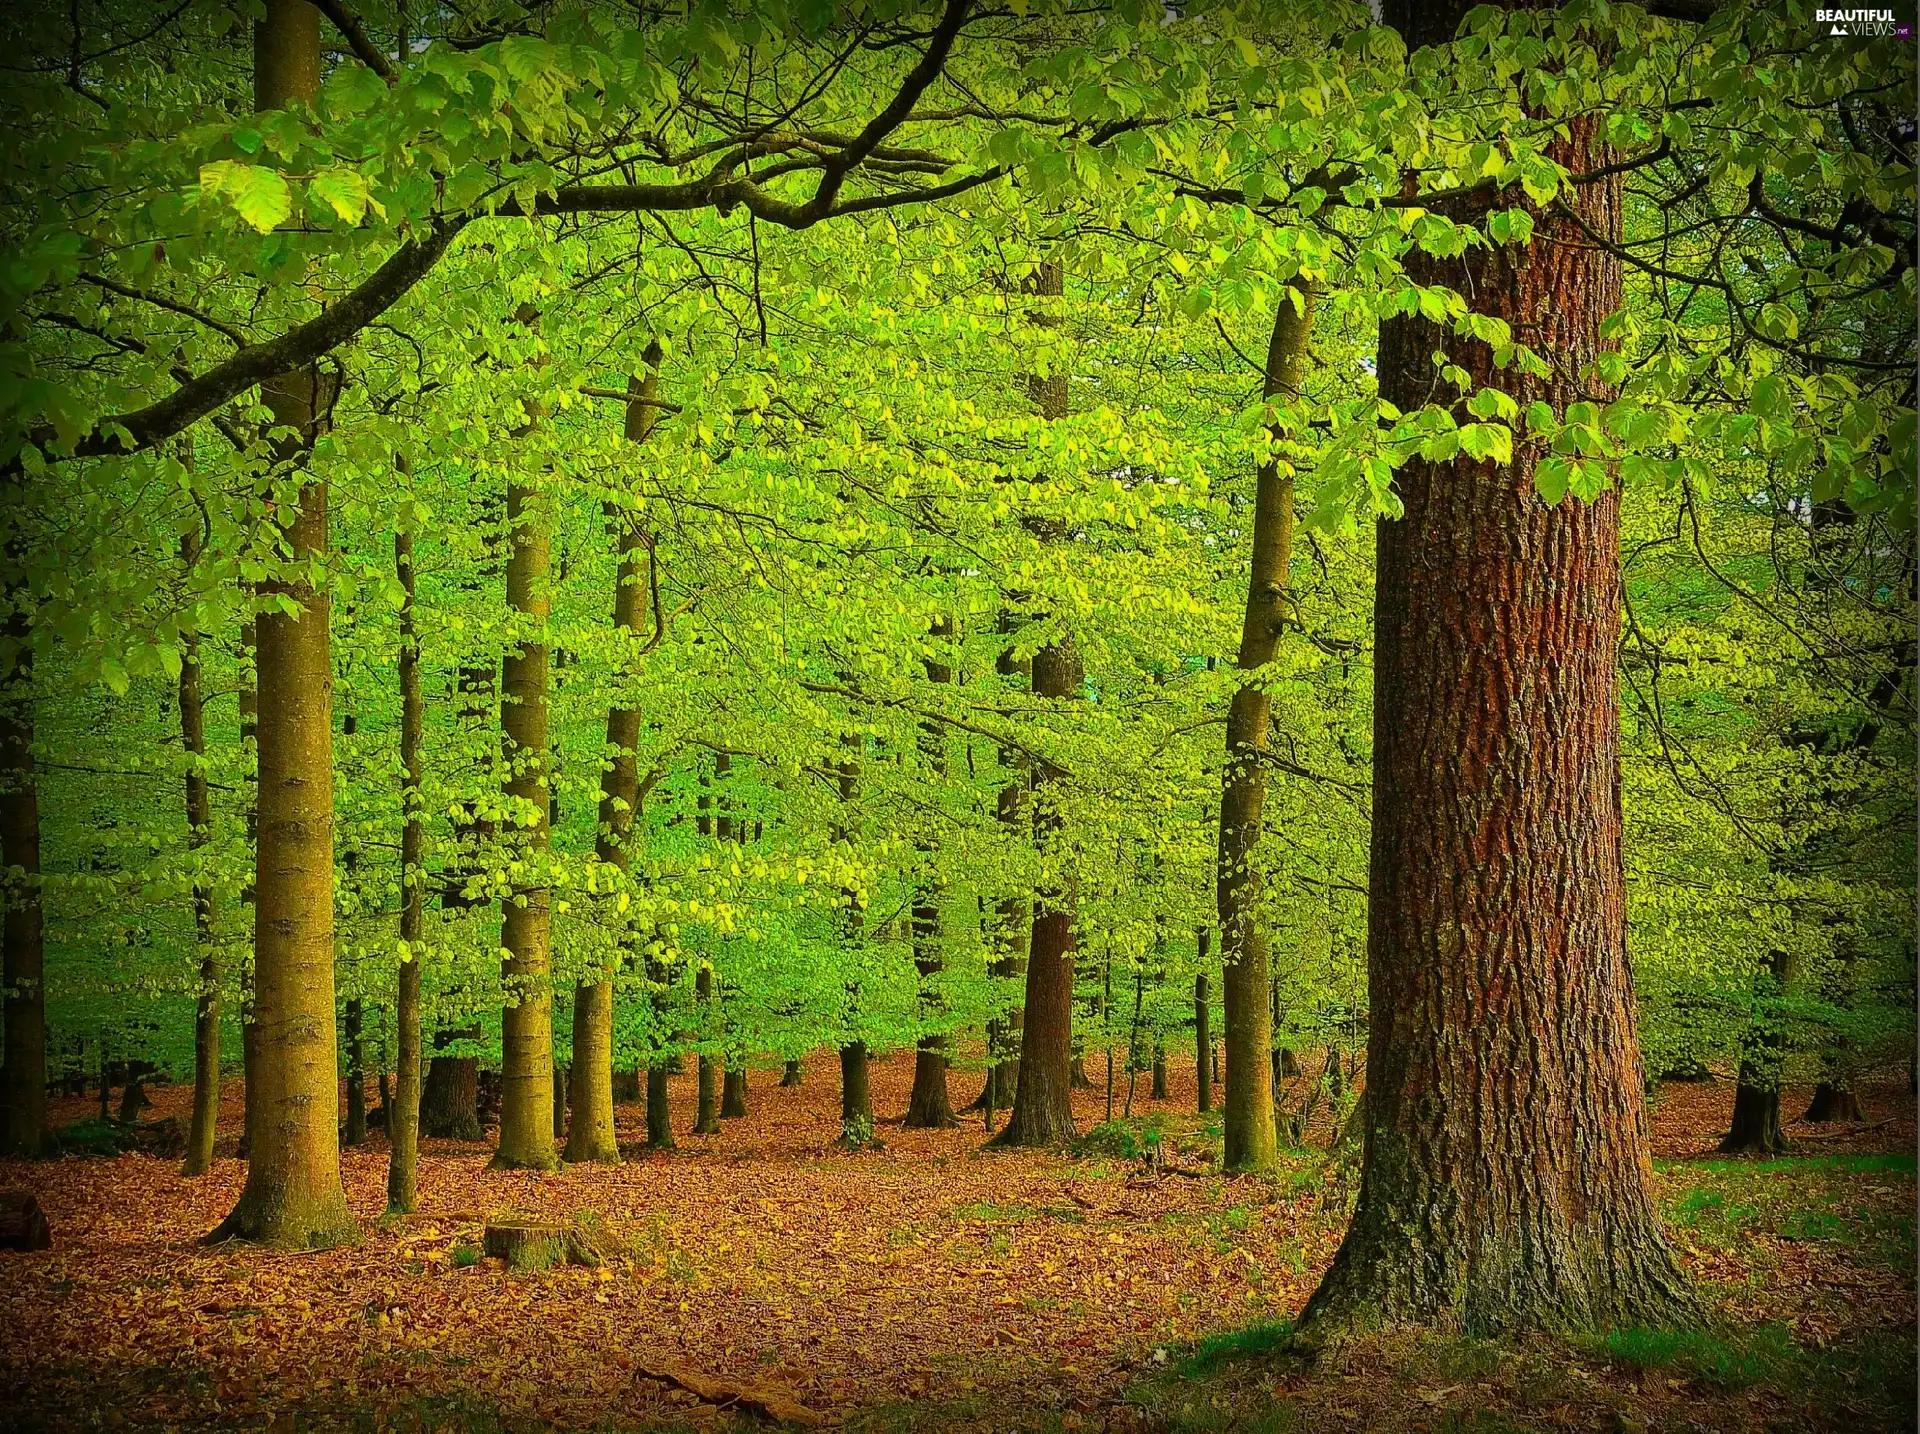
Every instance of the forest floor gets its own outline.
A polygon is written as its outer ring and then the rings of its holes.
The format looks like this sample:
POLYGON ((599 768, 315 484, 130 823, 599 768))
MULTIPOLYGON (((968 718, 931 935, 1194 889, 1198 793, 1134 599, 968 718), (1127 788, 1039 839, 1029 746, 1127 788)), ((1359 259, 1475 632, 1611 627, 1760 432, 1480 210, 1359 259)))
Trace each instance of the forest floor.
MULTIPOLYGON (((1708 1332, 1625 1331, 1591 1343, 1387 1337, 1309 1363, 1286 1349, 1285 1331, 1334 1251, 1354 1192, 1352 1167, 1314 1147, 1294 1152, 1274 1180, 1159 1173, 1137 1155, 1154 1127, 1183 1171, 1197 1166, 1219 1118, 1194 1117, 1194 1068, 1174 1068, 1168 1101, 1135 1100, 1135 1121, 1102 1130, 1077 1154, 985 1152, 979 1114, 952 1131, 910 1131, 882 1115, 878 1150, 838 1150, 837 1063, 822 1052, 798 1089, 777 1089, 778 1069, 753 1071, 750 1116, 658 1156, 641 1149, 642 1110, 618 1110, 628 1163, 541 1176, 487 1171, 485 1146, 426 1142, 419 1216, 383 1225, 385 1154, 380 1136, 343 1157, 349 1198, 366 1231, 360 1245, 304 1256, 198 1243, 234 1203, 245 1173, 230 1151, 242 1117, 237 1086, 227 1093, 221 1158, 205 1179, 180 1179, 175 1161, 134 1154, 0 1165, 0 1188, 35 1192, 55 1231, 51 1251, 0 1255, 0 1428, 354 1429, 358 1430, 717 1429, 750 1420, 743 1408, 651 1376, 673 1365, 735 1386, 771 1387, 851 1431, 1398 1431, 1872 1431, 1915 1428, 1915 1107, 1902 1082, 1867 1088, 1865 1125, 1790 1128, 1795 1154, 1763 1163, 1712 1158, 1732 1100, 1729 1082, 1666 1086, 1654 1112, 1657 1181, 1678 1243, 1714 1314, 1708 1332), (482 1219, 505 1210, 594 1216, 631 1245, 632 1258, 521 1275, 477 1254, 482 1219)), ((907 1104, 911 1051, 874 1063, 875 1110, 896 1116, 907 1104)), ((692 1075, 673 1079, 677 1133, 691 1127, 692 1075)), ((1082 1131, 1102 1122, 1103 1091, 1077 1096, 1082 1131)), ((184 1114, 189 1092, 164 1088, 152 1114, 184 1114)), ((57 1122, 85 1120, 90 1101, 58 1101, 57 1122)), ((977 1093, 979 1075, 954 1072, 956 1105, 977 1093)), ((1803 1111, 1808 1092, 1790 1089, 1785 1109, 1803 1111)))

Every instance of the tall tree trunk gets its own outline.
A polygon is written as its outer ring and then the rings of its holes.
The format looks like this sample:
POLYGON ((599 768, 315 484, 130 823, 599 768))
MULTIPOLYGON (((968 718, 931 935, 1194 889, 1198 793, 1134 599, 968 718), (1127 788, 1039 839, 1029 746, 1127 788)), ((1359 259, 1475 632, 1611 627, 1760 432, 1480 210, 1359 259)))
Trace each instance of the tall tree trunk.
POLYGON ((783 1088, 799 1088, 802 1084, 802 1062, 797 1059, 790 1059, 785 1062, 779 1086, 783 1088))
MULTIPOLYGON (((242 677, 237 699, 237 714, 243 766, 244 822, 247 850, 257 866, 258 834, 258 756, 257 623, 251 618, 242 623, 240 646, 242 677)), ((257 1106, 254 1094, 253 1074, 258 1057, 258 1033, 254 1010, 252 965, 251 958, 241 972, 241 1008, 243 1111, 243 1129, 237 1152, 239 1159, 250 1160, 257 1106)), ((250 873, 241 890, 241 904, 250 912, 257 908, 254 882, 250 873)))
MULTIPOLYGON (((1035 894, 1026 975, 1017 1082, 1008 1123, 992 1143, 1003 1146, 1050 1146, 1072 1139, 1076 1133, 1071 1107, 1073 965, 1075 942, 1069 893, 1057 890, 1035 894)), ((1069 635, 1041 649, 1032 660, 1032 690, 1036 696, 1055 700, 1073 696, 1082 678, 1079 656, 1069 635)), ((1068 374, 1056 364, 1048 373, 1035 372, 1027 378, 1028 396, 1042 419, 1055 422, 1067 416, 1069 401, 1068 374)), ((1059 774, 1044 764, 1031 770, 1035 834, 1058 832, 1058 817, 1043 798, 1044 787, 1059 774)), ((1058 300, 1064 296, 1064 263, 1058 260, 1041 263, 1022 287, 1034 298, 1058 300)), ((1044 331, 1058 328, 1064 320, 1056 305, 1039 305, 1031 320, 1044 331)))
MULTIPOLYGON (((1018 1082, 1009 1122, 991 1143, 1000 1146, 1047 1147, 1071 1141, 1077 1134, 1071 1105, 1072 1043, 1075 938, 1071 892, 1056 888, 1036 893, 1028 961, 1018 1082)), ((1070 637, 1042 648, 1034 657, 1034 689, 1037 696, 1063 701, 1076 693, 1083 680, 1079 656, 1070 637)), ((1058 841, 1059 818, 1045 797, 1045 788, 1061 774, 1046 763, 1034 768, 1036 830, 1058 841)))
MULTIPOLYGON (((249 1086, 251 1147, 247 1180, 237 1205, 210 1238, 237 1237, 275 1245, 316 1248, 358 1238, 340 1177, 333 937, 332 683, 329 592, 303 577, 262 584, 271 605, 256 617, 259 829, 255 879, 254 1064, 249 1086)), ((255 27, 256 105, 262 111, 316 98, 320 73, 319 14, 306 0, 267 0, 264 20, 255 27)), ((275 445, 276 465, 299 462, 328 424, 338 380, 311 368, 265 380, 260 391, 276 425, 294 433, 275 445)), ((329 555, 326 483, 305 480, 295 510, 281 519, 289 556, 296 563, 323 563, 329 555)))
MULTIPOLYGON (((1278 1155, 1274 1120, 1267 932, 1259 919, 1261 877, 1256 858, 1262 830, 1271 707, 1265 687, 1251 682, 1236 689, 1229 707, 1219 824, 1217 900, 1222 946, 1226 1076, 1224 1098, 1224 1163, 1230 1171, 1271 1169, 1278 1155)), ((1272 451, 1257 470, 1249 583, 1237 663, 1242 673, 1254 673, 1274 660, 1286 616, 1286 596, 1295 522, 1295 483, 1290 455, 1272 451)), ((1279 298, 1266 359, 1263 394, 1275 411, 1299 402, 1316 296, 1313 284, 1297 277, 1279 298)), ((1278 450, 1294 426, 1288 418, 1276 418, 1267 425, 1268 442, 1278 450)))
POLYGON ((36 1157, 46 1150, 49 1140, 45 1079, 46 1058, 43 929, 40 882, 40 841, 34 756, 33 663, 25 589, 13 591, 7 633, 16 645, 12 671, 0 696, 0 818, 0 862, 6 867, 3 947, 6 1123, 0 1134, 0 1154, 36 1157))
MULTIPOLYGON (((1212 1109, 1211 1032, 1211 993, 1208 973, 1204 969, 1196 974, 1194 991, 1197 1095, 1197 1108, 1200 1113, 1210 1113, 1212 1109)), ((1205 967, 1209 953, 1210 932, 1204 927, 1196 934, 1200 964, 1205 967)))
MULTIPOLYGON (((502 1021, 502 1103, 498 1144, 491 1167, 553 1170, 560 1163, 554 1148, 550 893, 544 873, 548 845, 550 760, 547 627, 551 612, 551 526, 547 499, 533 488, 510 480, 507 491, 508 556, 506 566, 506 601, 520 632, 503 659, 501 723, 507 767, 506 796, 518 811, 516 841, 535 876, 502 896, 502 978, 507 1002, 502 1021)), ((531 326, 538 318, 525 308, 517 317, 531 326)))
POLYGON ((400 617, 399 685, 401 701, 402 825, 400 942, 402 946, 396 1004, 396 1083, 386 1122, 389 1139, 388 1210, 407 1215, 417 1210, 418 1156, 423 1066, 421 983, 425 890, 425 830, 421 786, 423 778, 424 697, 421 680, 412 533, 400 532, 395 537, 395 562, 403 596, 400 617))
MULTIPOLYGON (((194 1098, 181 1174, 190 1178, 205 1175, 211 1167, 220 1101, 221 966, 213 931, 215 889, 203 873, 196 872, 192 895, 196 946, 200 954, 196 1005, 194 1098)), ((177 687, 183 751, 186 759, 185 802, 189 851, 196 854, 210 840, 212 817, 211 795, 205 767, 204 692, 199 633, 190 630, 183 634, 182 664, 177 687)), ((190 575, 199 558, 200 546, 197 533, 181 538, 182 564, 190 575)))
MULTIPOLYGON (((1671 1325, 1696 1313, 1652 1196, 1634 1005, 1625 947, 1615 662, 1621 607, 1618 496, 1547 506, 1534 492, 1534 454, 1517 446, 1515 463, 1410 460, 1398 473, 1405 517, 1378 524, 1372 845, 1369 884, 1369 1042, 1362 1191, 1344 1243, 1301 1318, 1305 1327, 1413 1322, 1487 1334, 1519 1329, 1671 1325)), ((1410 278, 1457 289, 1478 309, 1507 321, 1551 366, 1553 378, 1533 381, 1494 367, 1490 348, 1414 316, 1383 323, 1378 368, 1382 397, 1411 412, 1434 392, 1433 352, 1443 349, 1480 384, 1554 407, 1594 395, 1602 322, 1621 302, 1620 264, 1551 212, 1539 214, 1533 247, 1478 248, 1450 261, 1410 252, 1410 278)), ((1389 16, 1413 44, 1452 34, 1467 0, 1425 8, 1389 0, 1389 16)), ((1592 231, 1618 239, 1620 187, 1614 175, 1565 197, 1592 231)), ((1550 152, 1576 174, 1607 162, 1598 120, 1578 117, 1550 152)), ((1449 212, 1472 218, 1490 202, 1478 197, 1449 212)))
MULTIPOLYGON (((937 850, 931 839, 923 839, 919 846, 927 871, 916 891, 910 919, 916 971, 920 984, 919 1006, 922 1023, 937 1019, 945 1006, 932 983, 944 970, 940 925, 941 884, 936 874, 937 850)), ((948 1059, 945 1034, 937 1031, 924 1033, 917 1041, 914 1078, 904 1125, 909 1128, 951 1128, 958 1124, 947 1090, 948 1059)), ((930 772, 937 776, 945 774, 941 733, 933 723, 922 723, 920 744, 930 772)), ((952 667, 930 658, 923 664, 930 683, 945 684, 952 682, 952 667)), ((933 640, 952 639, 953 619, 944 616, 934 621, 930 635, 933 640)))
MULTIPOLYGON (((843 1042, 838 1049, 841 1073, 842 1145, 857 1146, 870 1140, 873 1128, 868 1045, 859 1037, 843 1042)), ((852 807, 858 792, 860 767, 857 757, 848 756, 839 764, 837 783, 842 815, 833 835, 835 841, 852 845, 857 831, 857 815, 852 807)), ((843 890, 847 903, 840 919, 841 937, 850 949, 859 941, 865 918, 855 891, 843 890)), ((859 987, 848 985, 850 1023, 858 1017, 859 987)), ((845 734, 842 744, 857 753, 862 747, 862 738, 845 734)))
MULTIPOLYGON (((655 1151, 671 1151, 676 1147, 671 1124, 669 1078, 673 1068, 670 1060, 656 1050, 646 1069, 645 1081, 647 1145, 655 1151)), ((668 969, 663 961, 649 955, 646 966, 649 994, 654 1016, 654 1031, 666 1031, 671 1005, 671 986, 668 969)))
MULTIPOLYGON (((612 1084, 613 989, 610 972, 602 972, 599 980, 577 987, 574 1010, 574 1052, 571 1098, 573 1110, 565 1151, 567 1161, 613 1163, 619 1160, 614 1123, 612 1084)), ((642 714, 635 708, 614 706, 607 713, 607 745, 612 754, 602 777, 595 856, 624 873, 630 870, 632 837, 640 799, 636 751, 642 714)), ((617 533, 619 559, 612 625, 623 641, 639 642, 647 607, 645 598, 653 582, 651 536, 635 517, 609 506, 607 515, 617 533)), ((662 350, 656 338, 645 351, 645 373, 629 378, 624 436, 636 445, 645 443, 658 422, 658 384, 662 350)))

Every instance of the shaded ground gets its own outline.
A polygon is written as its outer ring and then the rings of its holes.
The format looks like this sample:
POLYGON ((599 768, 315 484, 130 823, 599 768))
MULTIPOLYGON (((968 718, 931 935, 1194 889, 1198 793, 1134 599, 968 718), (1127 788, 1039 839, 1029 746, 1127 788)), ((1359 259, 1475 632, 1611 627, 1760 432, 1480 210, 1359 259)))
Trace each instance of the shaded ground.
MULTIPOLYGON (((53 1251, 0 1257, 0 1424, 24 1428, 260 1426, 295 1409, 302 1427, 617 1427, 726 1423, 736 1417, 641 1373, 668 1358, 729 1380, 775 1384, 848 1426, 882 1429, 1519 1429, 1876 1430, 1914 1427, 1914 1102, 1897 1083, 1867 1092, 1867 1123, 1838 1135, 1802 1126, 1804 1157, 1762 1164, 1706 1160, 1732 1100, 1727 1084, 1667 1087, 1654 1115, 1659 1185, 1687 1259, 1721 1321, 1710 1338, 1621 1334, 1611 1347, 1402 1340, 1356 1348, 1312 1368, 1275 1349, 1333 1251, 1352 1196, 1351 1171, 1309 1149, 1273 1181, 1149 1173, 1140 1119, 1079 1156, 985 1153, 977 1114, 956 1131, 908 1132, 883 1117, 904 1110, 913 1061, 908 1051, 873 1067, 882 1150, 839 1151, 835 1061, 817 1057, 799 1090, 777 1089, 777 1071, 755 1071, 750 1116, 711 1138, 681 1134, 679 1152, 547 1177, 484 1170, 484 1147, 427 1142, 420 1216, 383 1230, 384 1144, 345 1155, 349 1199, 368 1231, 358 1248, 297 1256, 198 1244, 237 1197, 245 1167, 225 1157, 205 1180, 179 1179, 174 1163, 137 1155, 0 1166, 0 1188, 35 1190, 54 1225, 53 1251), (475 1254, 481 1219, 508 1209, 593 1213, 632 1242, 632 1260, 521 1276, 475 1254)), ((1184 1068, 1164 1104, 1135 1095, 1135 1116, 1162 1125, 1176 1166, 1197 1170, 1218 1133, 1191 1111, 1194 1071, 1184 1068)), ((674 1079, 677 1131, 692 1126, 692 1076, 674 1079)), ((1105 1114, 1098 1090, 1076 1099, 1083 1132, 1105 1114)), ((622 1144, 641 1137, 640 1108, 620 1108, 622 1144)), ((235 1087, 222 1120, 229 1151, 242 1115, 235 1087)), ((155 1115, 185 1108, 185 1089, 161 1089, 155 1115)), ((975 1094, 978 1075, 953 1074, 956 1104, 975 1094)), ((92 1112, 79 1100, 60 1103, 63 1122, 92 1112)))

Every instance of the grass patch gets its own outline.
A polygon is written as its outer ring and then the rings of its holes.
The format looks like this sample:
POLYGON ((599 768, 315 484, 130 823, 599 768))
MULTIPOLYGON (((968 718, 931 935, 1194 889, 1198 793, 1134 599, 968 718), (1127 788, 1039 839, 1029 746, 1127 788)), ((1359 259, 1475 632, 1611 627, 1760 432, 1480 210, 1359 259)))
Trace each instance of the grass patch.
POLYGON ((478 1247, 464 1242, 451 1247, 449 1251, 449 1259, 454 1268, 467 1269, 476 1266, 481 1258, 481 1252, 478 1247))
POLYGON ((1032 1207, 1016 1204, 1002 1205, 987 1201, 976 1201, 957 1206, 950 1212, 951 1218, 960 1221, 976 1221, 993 1224, 1015 1223, 1038 1219, 1041 1213, 1032 1207))
POLYGON ((1585 1344, 1590 1353, 1620 1367, 1636 1370, 1675 1370, 1721 1389, 1738 1390, 1776 1381, 1793 1367, 1799 1354, 1784 1326, 1767 1325, 1742 1338, 1723 1337, 1707 1330, 1627 1328, 1610 1331, 1585 1344))
POLYGON ((1228 1365, 1277 1355, 1289 1347, 1293 1337, 1293 1326, 1291 1320, 1280 1320, 1217 1333, 1198 1340, 1174 1367, 1177 1374, 1186 1378, 1203 1378, 1228 1365))
POLYGON ((1695 1243, 1751 1253, 1756 1236, 1800 1244, 1843 1247, 1865 1262, 1911 1271, 1915 1259, 1914 1158, 1903 1153, 1688 1162, 1661 1162, 1658 1168, 1667 1184, 1666 1213, 1671 1223, 1695 1243))

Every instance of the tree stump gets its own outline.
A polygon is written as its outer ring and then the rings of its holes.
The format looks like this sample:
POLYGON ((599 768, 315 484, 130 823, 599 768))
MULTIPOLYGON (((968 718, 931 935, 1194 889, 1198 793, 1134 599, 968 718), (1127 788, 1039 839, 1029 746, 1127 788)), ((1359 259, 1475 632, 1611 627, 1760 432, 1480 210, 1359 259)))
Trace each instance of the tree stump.
POLYGON ((585 1220, 570 1224, 535 1217, 499 1216, 485 1223, 482 1248, 487 1255, 503 1259, 510 1270, 526 1273, 538 1272, 561 1262, 592 1268, 625 1252, 626 1246, 610 1231, 596 1221, 585 1220))
POLYGON ((48 1223, 35 1197, 29 1192, 0 1192, 0 1248, 24 1251, 35 1251, 50 1248, 51 1240, 48 1223))

